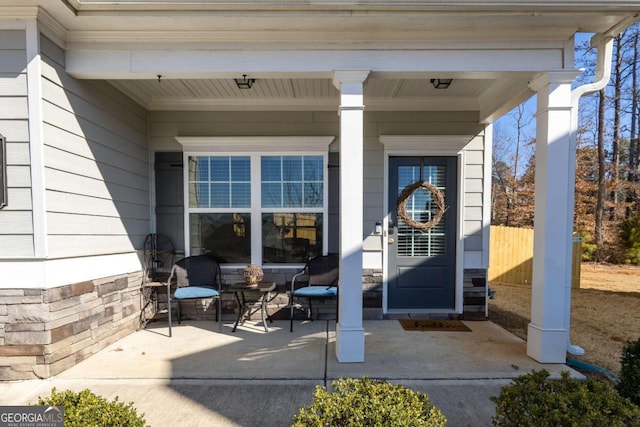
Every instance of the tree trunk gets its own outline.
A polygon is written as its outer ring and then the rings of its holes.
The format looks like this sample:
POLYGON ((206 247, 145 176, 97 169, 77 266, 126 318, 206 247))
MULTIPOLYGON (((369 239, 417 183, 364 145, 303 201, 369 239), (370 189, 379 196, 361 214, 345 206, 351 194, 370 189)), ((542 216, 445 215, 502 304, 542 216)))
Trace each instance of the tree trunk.
POLYGON ((637 72, 638 50, 638 31, 636 31, 634 35, 632 69, 631 73, 632 77, 632 82, 631 95, 632 99, 631 112, 631 126, 630 133, 629 154, 628 163, 629 161, 628 181, 634 182, 634 168, 636 161, 635 159, 637 155, 636 149, 637 137, 637 116, 638 112, 637 97, 637 72))
POLYGON ((622 40, 624 33, 616 37, 615 42, 615 48, 616 54, 615 58, 614 83, 614 122, 612 146, 612 175, 611 196, 612 206, 610 214, 610 220, 615 221, 617 217, 618 203, 619 205, 618 196, 619 163, 620 155, 619 151, 620 143, 620 121, 621 111, 622 59, 622 40))
POLYGON ((595 217, 595 223, 594 236, 596 247, 596 262, 603 262, 603 219, 605 195, 605 166, 605 143, 604 139, 605 131, 605 91, 604 89, 599 92, 598 119, 597 149, 598 153, 598 184, 595 217))
MULTIPOLYGON (((637 147, 638 141, 637 129, 638 105, 637 69, 638 55, 638 42, 639 36, 637 28, 633 37, 633 58, 631 66, 632 85, 631 90, 631 122, 629 148, 628 159, 628 165, 627 180, 632 183, 636 181, 636 159, 638 155, 637 147)), ((629 218, 632 214, 629 204, 632 203, 636 196, 634 190, 627 191, 626 201, 628 205, 625 212, 625 218, 629 218)))

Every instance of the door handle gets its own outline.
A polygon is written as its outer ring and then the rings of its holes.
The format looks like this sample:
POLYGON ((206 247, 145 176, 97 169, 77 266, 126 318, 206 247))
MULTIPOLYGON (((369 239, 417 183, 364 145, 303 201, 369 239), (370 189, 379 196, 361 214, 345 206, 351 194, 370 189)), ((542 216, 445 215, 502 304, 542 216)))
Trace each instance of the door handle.
POLYGON ((394 238, 389 238, 388 240, 388 244, 394 244, 395 241, 394 238))

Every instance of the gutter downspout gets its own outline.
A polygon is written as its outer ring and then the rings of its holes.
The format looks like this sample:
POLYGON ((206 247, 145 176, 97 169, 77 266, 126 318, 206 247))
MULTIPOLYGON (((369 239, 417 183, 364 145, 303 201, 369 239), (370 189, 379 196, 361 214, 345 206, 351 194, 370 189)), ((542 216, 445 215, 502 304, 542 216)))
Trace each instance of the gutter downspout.
MULTIPOLYGON (((611 78, 613 40, 615 36, 611 30, 605 34, 595 34, 591 39, 591 46, 597 48, 597 56, 596 71, 594 82, 582 85, 572 90, 571 97, 570 152, 571 150, 570 161, 568 166, 569 182, 575 182, 577 155, 576 157, 578 121, 578 113, 579 101, 582 96, 591 94, 605 88, 611 78)), ((571 354, 580 356, 585 354, 585 350, 579 346, 571 344, 570 337, 571 303, 571 295, 572 285, 571 270, 569 270, 565 278, 565 324, 567 332, 567 352, 571 354)), ((568 219, 568 224, 573 224, 574 220, 575 200, 575 188, 569 200, 568 219)), ((571 265, 572 261, 572 251, 567 251, 566 265, 571 265)), ((569 236, 570 242, 573 236, 569 236)))

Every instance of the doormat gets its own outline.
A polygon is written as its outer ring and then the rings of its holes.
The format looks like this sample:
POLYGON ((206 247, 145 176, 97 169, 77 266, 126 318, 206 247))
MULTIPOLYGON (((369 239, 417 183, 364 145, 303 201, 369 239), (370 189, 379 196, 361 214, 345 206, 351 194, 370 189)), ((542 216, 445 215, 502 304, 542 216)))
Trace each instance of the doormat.
POLYGON ((405 319, 399 320, 404 330, 415 331, 450 331, 469 332, 472 330, 459 320, 447 320, 405 319))

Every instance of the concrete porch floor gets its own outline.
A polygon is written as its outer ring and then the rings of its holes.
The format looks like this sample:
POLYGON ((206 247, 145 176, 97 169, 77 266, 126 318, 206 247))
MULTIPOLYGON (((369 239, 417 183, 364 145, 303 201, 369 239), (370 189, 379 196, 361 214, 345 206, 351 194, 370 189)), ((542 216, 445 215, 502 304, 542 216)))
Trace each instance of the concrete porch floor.
POLYGON ((294 322, 294 333, 289 333, 289 321, 274 321, 266 333, 257 322, 248 322, 232 334, 232 323, 225 322, 221 333, 216 322, 190 321, 174 326, 173 337, 169 338, 166 322, 159 321, 120 340, 52 379, 5 383, 0 383, 0 405, 27 404, 49 394, 51 388, 81 390, 86 388, 109 399, 119 396, 119 401, 132 401, 151 426, 287 426, 303 404, 311 404, 315 385, 325 386, 337 378, 367 376, 405 385, 426 393, 448 418, 448 426, 490 426, 495 407, 489 399, 512 379, 533 369, 546 369, 557 376, 563 370, 570 370, 575 377, 581 375, 562 364, 538 364, 527 356, 525 342, 490 322, 465 322, 472 332, 442 332, 404 331, 397 320, 365 321, 365 363, 338 364, 335 354, 335 321, 294 322))

